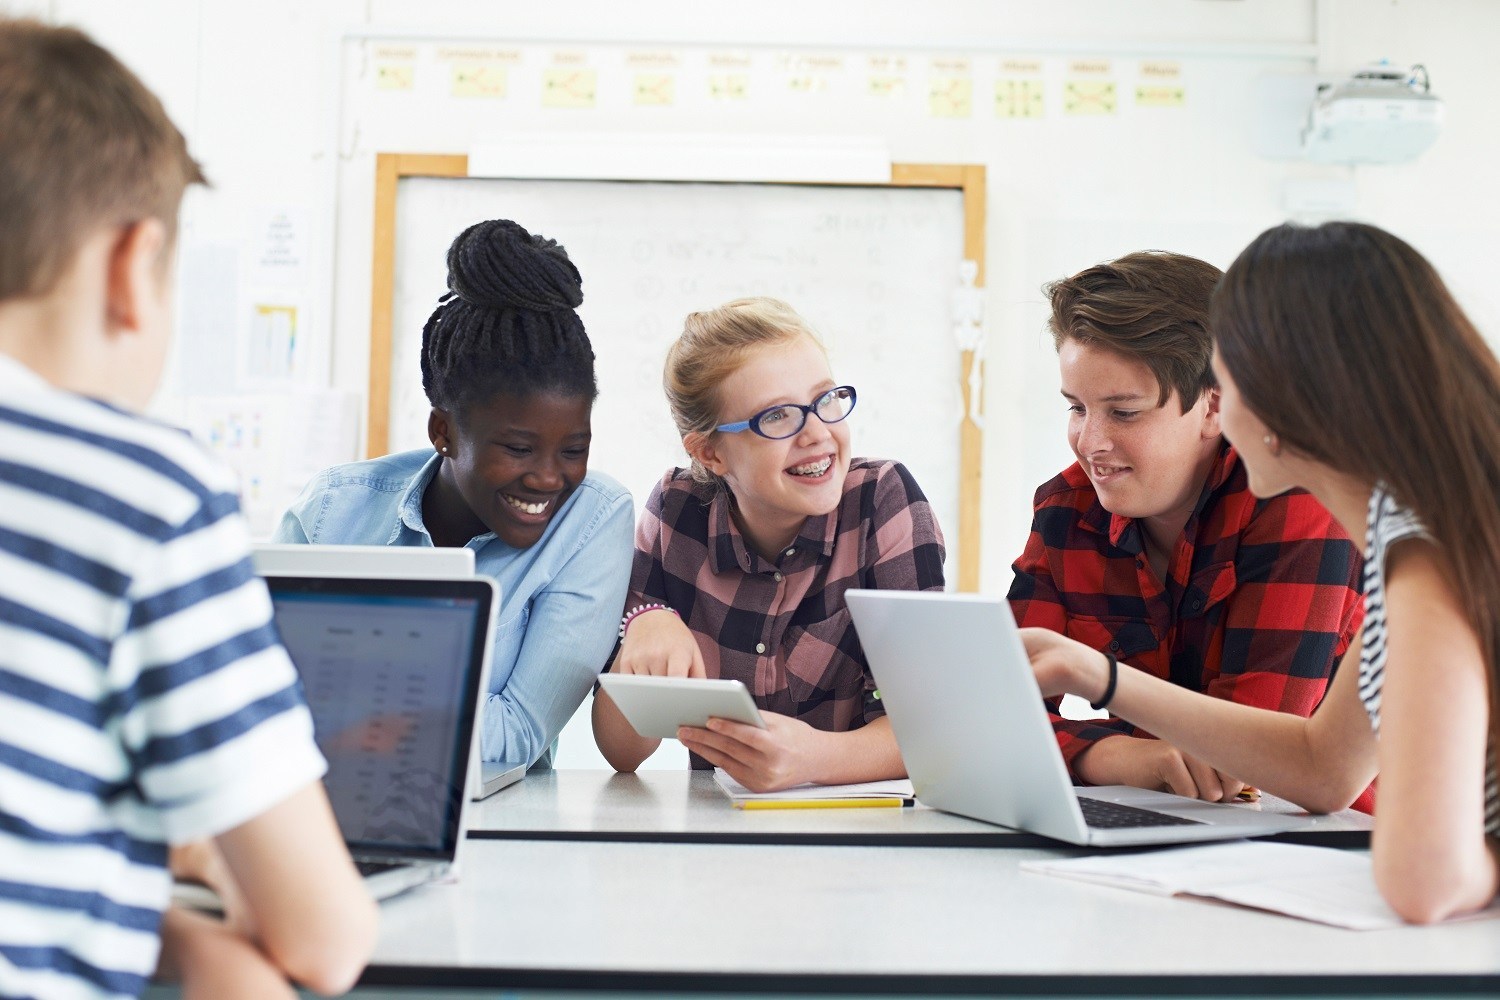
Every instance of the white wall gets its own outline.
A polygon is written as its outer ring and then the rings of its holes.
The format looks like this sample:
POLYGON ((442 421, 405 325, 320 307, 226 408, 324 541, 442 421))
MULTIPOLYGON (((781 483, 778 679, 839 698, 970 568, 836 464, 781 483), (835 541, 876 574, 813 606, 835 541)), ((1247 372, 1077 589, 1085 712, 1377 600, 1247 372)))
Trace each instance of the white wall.
POLYGON ((898 160, 983 162, 989 168, 989 429, 986 451, 983 587, 1001 591, 1029 521, 1029 493, 1068 461, 1038 285, 1104 257, 1148 245, 1198 253, 1223 266, 1255 232, 1286 217, 1280 186, 1290 176, 1354 177, 1359 216, 1402 233, 1434 259, 1487 330, 1500 329, 1500 301, 1486 273, 1500 229, 1500 200, 1492 190, 1500 142, 1483 44, 1500 35, 1500 5, 1482 0, 1244 0, 1035 3, 943 0, 913 5, 889 0, 710 6, 686 2, 473 5, 460 0, 231 4, 201 0, 58 0, 5 5, 83 26, 122 55, 164 99, 214 180, 214 192, 191 201, 185 245, 253 243, 264 210, 284 205, 306 207, 311 254, 305 291, 316 359, 330 363, 333 383, 360 392, 366 383, 373 154, 390 150, 454 152, 511 130, 712 131, 873 134, 885 138, 898 160), (600 59, 619 48, 723 47, 769 57, 798 48, 845 55, 850 85, 801 101, 766 98, 728 109, 683 95, 671 110, 607 104, 586 112, 561 112, 514 100, 453 109, 449 116, 369 100, 367 44, 338 38, 373 29, 409 36, 445 32, 475 41, 511 38, 586 50, 600 59), (1317 69, 1339 73, 1377 56, 1425 63, 1448 106, 1447 129, 1437 145, 1414 165, 1346 169, 1264 160, 1254 155, 1255 79, 1263 73, 1313 71, 1302 51, 1316 52, 1317 69), (925 56, 932 52, 969 55, 977 78, 997 55, 1038 55, 1047 61, 1053 104, 1045 121, 1001 121, 989 114, 982 90, 970 121, 934 119, 925 112, 925 56), (1189 99, 1182 110, 1123 109, 1110 119, 1062 119, 1054 91, 1066 58, 1109 55, 1123 85, 1140 59, 1155 54, 1181 62, 1189 99), (862 58, 869 52, 908 55, 911 94, 893 106, 870 102, 861 91, 862 58))
POLYGON ((690 131, 876 135, 888 142, 897 161, 984 163, 989 176, 987 324, 989 339, 982 565, 984 590, 1003 591, 1028 526, 1030 493, 1068 462, 1052 351, 1044 333, 1041 282, 1148 245, 1195 253, 1224 267, 1256 232, 1287 217, 1282 191, 1289 177, 1351 179, 1358 196, 1355 215, 1403 234, 1434 260, 1492 340, 1500 341, 1500 294, 1491 276, 1500 243, 1500 126, 1493 98, 1491 47, 1500 34, 1500 5, 1486 0, 1071 0, 1043 5, 1015 0, 824 0, 767 0, 755 5, 579 0, 566 5, 377 0, 265 0, 253 6, 202 0, 71 0, 5 4, 81 25, 112 47, 161 94, 215 181, 215 191, 190 203, 183 247, 254 245, 268 206, 306 209, 309 260, 302 283, 316 360, 308 378, 359 391, 366 385, 373 157, 379 151, 458 152, 511 131, 690 131), (1267 73, 1342 73, 1378 57, 1425 64, 1448 109, 1445 130, 1435 147, 1412 165, 1342 168, 1263 159, 1255 153, 1258 78, 1267 73), (820 94, 767 92, 736 106, 715 105, 683 84, 673 108, 638 108, 604 93, 594 111, 544 110, 524 88, 556 48, 583 50, 601 67, 601 86, 624 50, 745 51, 762 60, 803 52, 843 54, 846 66, 820 94), (376 31, 395 37, 427 36, 420 58, 429 60, 441 34, 476 44, 508 41, 528 54, 512 75, 512 98, 475 105, 455 101, 436 114, 432 103, 373 91, 372 42, 356 37, 376 31), (927 59, 932 55, 968 55, 977 81, 988 79, 999 56, 1041 57, 1049 77, 1048 116, 1042 121, 998 120, 981 85, 970 120, 934 119, 926 111, 927 59), (1108 118, 1063 118, 1056 99, 1068 58, 1109 57, 1124 91, 1144 57, 1179 61, 1188 98, 1182 109, 1122 108, 1108 118), (910 63, 908 97, 881 104, 864 92, 865 58, 870 53, 903 54, 910 63))

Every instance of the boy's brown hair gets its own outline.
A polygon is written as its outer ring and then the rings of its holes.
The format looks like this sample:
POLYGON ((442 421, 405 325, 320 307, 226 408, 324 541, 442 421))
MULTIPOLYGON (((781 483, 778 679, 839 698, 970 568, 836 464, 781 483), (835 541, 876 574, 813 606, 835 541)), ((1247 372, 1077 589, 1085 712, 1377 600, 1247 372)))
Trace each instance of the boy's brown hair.
POLYGON ((206 180, 158 99, 117 59, 79 30, 50 26, 37 21, 0 17, 0 300, 46 295, 64 274, 85 238, 96 229, 156 218, 174 235, 181 198, 188 185, 206 180))
POLYGON ((1193 257, 1162 251, 1141 251, 1101 264, 1043 286, 1053 308, 1048 325, 1058 349, 1068 339, 1102 346, 1148 365, 1161 388, 1158 406, 1164 406, 1175 388, 1184 413, 1197 403, 1203 392, 1217 387, 1210 364, 1213 349, 1208 320, 1212 293, 1222 274, 1216 267, 1193 257))

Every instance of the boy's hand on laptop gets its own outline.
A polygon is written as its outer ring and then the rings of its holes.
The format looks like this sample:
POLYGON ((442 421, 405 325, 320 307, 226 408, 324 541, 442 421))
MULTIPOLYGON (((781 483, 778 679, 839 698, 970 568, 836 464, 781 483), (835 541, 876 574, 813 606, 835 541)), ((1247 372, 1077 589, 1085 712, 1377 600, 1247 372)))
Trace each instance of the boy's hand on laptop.
POLYGON ((1157 790, 1213 802, 1226 802, 1235 798, 1245 784, 1222 773, 1164 741, 1121 735, 1103 738, 1075 758, 1072 765, 1079 778, 1093 785, 1120 785, 1157 790))
POLYGON ((1046 628, 1030 627, 1018 630, 1043 696, 1048 698, 1068 694, 1078 695, 1094 701, 1101 697, 1108 682, 1107 662, 1099 652, 1075 640, 1046 628))
POLYGON ((677 615, 664 610, 653 610, 642 613, 631 621, 612 669, 613 673, 662 676, 706 678, 706 673, 701 651, 692 633, 677 615))
POLYGON ((690 750, 724 771, 741 784, 755 792, 775 791, 814 780, 813 763, 827 756, 818 748, 828 735, 795 718, 770 712, 760 712, 767 729, 719 718, 709 719, 707 728, 683 727, 678 730, 678 738, 690 750))
MULTIPOLYGON (((1074 759, 1073 769, 1082 780, 1094 785, 1121 785, 1165 791, 1188 797, 1217 802, 1234 799, 1245 785, 1163 741, 1122 735, 1101 739, 1074 759)), ((1099 652, 1082 643, 1048 629, 1033 627, 1019 630, 1043 697, 1073 694, 1095 701, 1103 696, 1108 685, 1108 661, 1099 652)))

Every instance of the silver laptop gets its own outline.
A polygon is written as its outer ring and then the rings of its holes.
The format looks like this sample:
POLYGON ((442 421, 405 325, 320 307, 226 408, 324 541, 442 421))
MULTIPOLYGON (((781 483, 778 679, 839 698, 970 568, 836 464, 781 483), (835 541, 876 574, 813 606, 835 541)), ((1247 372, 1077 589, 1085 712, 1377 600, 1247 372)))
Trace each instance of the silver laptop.
POLYGON ((260 576, 453 577, 471 576, 475 573, 474 551, 463 547, 421 547, 405 546, 254 543, 251 554, 254 571, 260 576))
POLYGON ((521 780, 527 772, 528 765, 521 761, 484 761, 481 765, 480 779, 472 796, 474 801, 479 801, 521 780))
MULTIPOLYGON (((475 574, 474 551, 468 548, 280 543, 257 543, 252 546, 252 565, 259 576, 374 577, 383 578, 464 577, 475 574)), ((472 787, 472 797, 477 802, 522 779, 528 770, 528 763, 520 761, 485 761, 478 765, 480 773, 472 787)))
POLYGON ((486 576, 457 579, 375 579, 267 576, 278 630, 298 670, 313 718, 317 743, 330 764, 323 782, 347 845, 372 894, 378 899, 456 873, 467 831, 469 805, 480 747, 478 715, 485 701, 499 588, 486 576))
POLYGON ((1310 817, 1263 813, 1246 806, 1209 803, 1161 792, 1122 786, 1074 787, 1067 772, 1049 717, 1007 601, 975 595, 900 591, 849 590, 846 595, 861 644, 872 671, 919 801, 938 809, 1076 844, 1102 846, 1166 844, 1265 835, 1310 826, 1310 817))

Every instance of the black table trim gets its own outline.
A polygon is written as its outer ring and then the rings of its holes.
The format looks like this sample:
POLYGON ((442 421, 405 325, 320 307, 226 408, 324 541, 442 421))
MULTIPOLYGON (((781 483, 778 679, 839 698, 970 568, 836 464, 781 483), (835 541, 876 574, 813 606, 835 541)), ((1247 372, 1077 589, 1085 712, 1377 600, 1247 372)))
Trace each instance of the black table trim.
MULTIPOLYGON (((735 845, 936 847, 1027 849, 1052 849, 1076 847, 1057 840, 1034 834, 1016 832, 932 833, 862 833, 650 831, 470 829, 467 837, 476 840, 569 841, 601 843, 724 844, 735 845)), ((1370 831, 1332 831, 1302 830, 1259 838, 1268 841, 1340 848, 1369 848, 1370 831)), ((1133 850, 1147 845, 1134 845, 1133 850)))
POLYGON ((1444 996, 1495 995, 1500 992, 1500 974, 1195 974, 1173 975, 1023 974, 800 974, 527 969, 394 965, 369 967, 359 981, 361 986, 415 987, 465 989, 545 989, 664 993, 735 993, 928 995, 1193 996, 1444 996))

